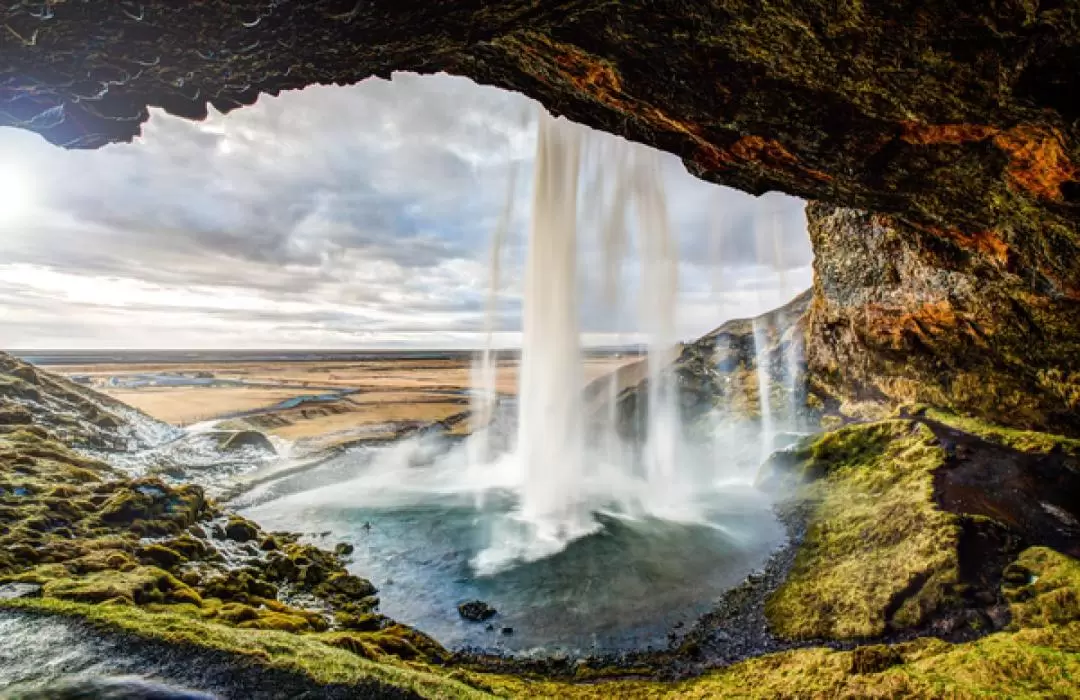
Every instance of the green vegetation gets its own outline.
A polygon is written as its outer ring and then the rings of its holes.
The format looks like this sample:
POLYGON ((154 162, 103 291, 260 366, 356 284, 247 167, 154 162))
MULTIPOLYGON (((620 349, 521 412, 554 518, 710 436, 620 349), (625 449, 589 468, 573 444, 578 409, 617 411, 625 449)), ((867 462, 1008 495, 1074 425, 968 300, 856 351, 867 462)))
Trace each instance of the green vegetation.
POLYGON ((927 418, 944 424, 958 430, 976 435, 988 441, 1014 448, 1021 451, 1042 453, 1059 450, 1068 454, 1080 456, 1080 440, 1043 432, 1011 428, 992 424, 973 417, 963 416, 939 408, 919 406, 908 410, 919 412, 927 418))
POLYGON ((958 577, 957 542, 959 530, 954 517, 934 507, 932 472, 944 462, 944 454, 929 427, 910 421, 896 420, 849 426, 821 436, 798 451, 798 469, 812 481, 802 487, 802 497, 814 504, 810 525, 787 582, 769 600, 765 609, 773 629, 782 636, 793 638, 848 638, 881 635, 889 627, 904 628, 918 625, 946 602, 958 577))
POLYGON ((287 631, 233 627, 201 620, 194 612, 194 606, 161 606, 149 608, 115 604, 98 605, 46 598, 4 602, 6 607, 77 616, 95 624, 169 642, 242 654, 270 666, 304 673, 320 683, 353 683, 363 680, 375 680, 395 687, 412 689, 426 698, 477 698, 485 695, 455 680, 432 673, 423 667, 396 661, 384 653, 374 653, 379 662, 328 643, 336 638, 332 635, 297 634, 287 631))

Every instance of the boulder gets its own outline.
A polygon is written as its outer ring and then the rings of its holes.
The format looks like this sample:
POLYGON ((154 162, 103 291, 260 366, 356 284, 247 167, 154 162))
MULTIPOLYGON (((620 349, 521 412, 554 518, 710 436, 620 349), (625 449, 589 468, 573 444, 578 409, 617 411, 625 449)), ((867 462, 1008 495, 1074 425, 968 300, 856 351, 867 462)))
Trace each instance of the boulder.
POLYGON ((233 515, 229 519, 224 529, 227 538, 241 543, 256 540, 259 535, 258 527, 248 520, 239 516, 233 515))
POLYGON ((458 606, 458 612, 463 619, 473 622, 483 622, 493 617, 498 613, 495 609, 483 601, 478 600, 474 600, 463 603, 458 606))

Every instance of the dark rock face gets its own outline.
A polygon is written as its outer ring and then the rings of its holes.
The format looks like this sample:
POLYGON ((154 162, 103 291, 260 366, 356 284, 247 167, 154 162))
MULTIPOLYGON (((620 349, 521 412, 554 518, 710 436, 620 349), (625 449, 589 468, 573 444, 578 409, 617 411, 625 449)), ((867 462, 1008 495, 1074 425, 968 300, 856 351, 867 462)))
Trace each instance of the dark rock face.
POLYGON ((805 406, 805 353, 806 317, 811 303, 811 293, 808 289, 783 306, 752 319, 733 319, 684 347, 676 365, 683 392, 696 391, 702 402, 709 401, 711 406, 740 417, 760 418, 761 402, 758 374, 759 359, 767 363, 764 368, 773 411, 781 417, 795 422, 800 416, 787 415, 792 406, 805 406))
POLYGON ((1008 425, 1080 434, 1080 298, 1075 287, 1054 283, 1054 269, 1070 276, 1070 284, 1080 284, 1080 267, 1073 243, 1022 237, 1008 242, 987 231, 984 237, 951 237, 883 215, 811 205, 808 210, 811 237, 816 251, 814 300, 809 316, 807 355, 813 393, 840 401, 922 402, 947 407, 1008 425))
POLYGON ((152 105, 191 119, 205 118, 209 105, 225 111, 255 102, 259 95, 319 83, 350 83, 396 70, 445 71, 527 94, 567 117, 681 155, 695 174, 753 192, 778 189, 814 199, 910 215, 926 223, 976 232, 1030 211, 1076 223, 1079 104, 1072 89, 1080 62, 1080 11, 1071 3, 988 3, 954 0, 914 3, 762 3, 734 0, 703 4, 664 0, 645 4, 584 1, 415 3, 313 0, 284 3, 204 2, 186 5, 150 0, 91 7, 82 3, 12 4, 1 10, 0 84, 4 89, 0 122, 30 129, 63 146, 90 148, 136 136, 152 105))

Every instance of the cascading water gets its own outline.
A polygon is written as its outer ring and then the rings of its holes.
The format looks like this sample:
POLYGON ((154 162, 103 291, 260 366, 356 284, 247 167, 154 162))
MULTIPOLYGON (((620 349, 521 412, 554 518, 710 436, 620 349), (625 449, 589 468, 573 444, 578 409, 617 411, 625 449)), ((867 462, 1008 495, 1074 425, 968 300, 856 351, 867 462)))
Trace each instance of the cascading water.
MULTIPOLYGON (((474 562, 480 571, 493 572, 514 562, 532 560, 562 549, 569 541, 597 530, 596 511, 683 519, 696 517, 689 469, 681 469, 682 428, 672 367, 676 337, 677 256, 670 232, 659 159, 653 152, 635 152, 628 142, 603 137, 599 143, 587 141, 592 134, 577 125, 540 113, 535 164, 533 208, 528 241, 516 449, 499 463, 499 468, 520 470, 519 506, 513 522, 500 524, 492 534, 493 545, 474 562), (609 303, 615 301, 631 210, 639 245, 641 288, 638 313, 648 340, 645 425, 639 448, 623 444, 616 434, 614 413, 598 421, 586 411, 580 348, 578 262, 579 228, 591 224, 598 229, 605 260, 605 295, 609 303), (584 217, 578 208, 579 188, 584 186, 590 213, 603 212, 599 219, 584 217), (584 431, 589 420, 604 434, 588 447, 584 431), (590 165, 596 169, 590 177, 581 175, 590 165)), ((609 390, 618 391, 612 376, 609 390)))
POLYGON ((760 316, 752 320, 753 339, 754 343, 759 407, 761 427, 761 451, 759 461, 762 462, 768 458, 772 451, 775 433, 775 424, 772 408, 771 394, 769 346, 767 321, 760 316))
POLYGON ((521 497, 521 514, 537 526, 536 536, 546 539, 562 540, 592 530, 581 483, 584 464, 583 402, 582 398, 583 378, 579 347, 577 259, 577 194, 582 132, 568 123, 540 115, 536 157, 532 220, 529 233, 526 277, 523 344, 521 357, 517 451, 525 474, 521 497))

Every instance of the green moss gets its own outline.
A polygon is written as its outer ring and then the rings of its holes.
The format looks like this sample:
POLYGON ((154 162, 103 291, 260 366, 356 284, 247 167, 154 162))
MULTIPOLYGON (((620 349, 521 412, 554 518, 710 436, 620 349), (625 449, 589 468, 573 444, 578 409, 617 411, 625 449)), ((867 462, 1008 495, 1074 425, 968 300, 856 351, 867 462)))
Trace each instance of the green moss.
POLYGON ((920 412, 927 417, 956 429, 976 435, 988 441, 1014 448, 1020 451, 1046 453, 1057 450, 1073 455, 1080 456, 1080 440, 1042 432, 1017 429, 992 424, 976 418, 956 414, 939 408, 918 406, 906 410, 920 412))
POLYGON ((126 571, 104 570, 76 578, 58 578, 45 582, 43 593, 45 597, 92 603, 110 601, 142 604, 156 602, 190 603, 201 606, 201 596, 167 572, 155 567, 137 567, 126 571))
MULTIPOLYGON (((1040 627, 1071 622, 1080 620, 1080 562, 1048 548, 1037 547, 1026 550, 1009 569, 1012 574, 1021 574, 1020 580, 1012 578, 1013 583, 1006 582, 1004 590, 1006 598, 1010 601, 1013 617, 1012 628, 1040 627)), ((1080 636, 1075 641, 1080 648, 1080 636)))
POLYGON ((799 451, 802 473, 817 479, 804 486, 802 497, 814 504, 806 537, 787 581, 767 602, 766 613, 775 633, 792 638, 849 638, 883 634, 887 627, 904 628, 918 625, 947 601, 958 576, 957 545, 959 529, 952 515, 939 511, 934 505, 932 472, 944 462, 944 455, 928 427, 909 421, 898 420, 850 426, 822 436, 799 451))
POLYGON ((169 642, 241 654, 268 666, 304 673, 318 682, 347 684, 374 681, 391 687, 409 689, 427 698, 480 698, 489 696, 452 679, 384 658, 382 662, 376 663, 348 650, 328 645, 318 635, 297 634, 276 630, 242 629, 202 620, 190 613, 190 606, 176 606, 176 611, 150 611, 134 606, 95 605, 70 601, 45 598, 36 600, 4 601, 3 606, 77 616, 99 625, 169 642))

